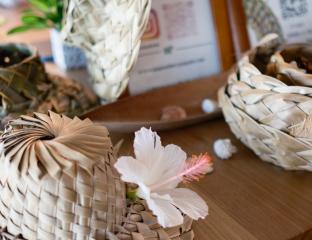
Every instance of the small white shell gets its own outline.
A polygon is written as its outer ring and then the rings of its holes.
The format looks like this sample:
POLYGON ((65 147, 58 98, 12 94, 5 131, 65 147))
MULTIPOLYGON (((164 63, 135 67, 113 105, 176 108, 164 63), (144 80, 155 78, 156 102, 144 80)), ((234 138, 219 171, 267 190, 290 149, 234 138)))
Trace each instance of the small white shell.
POLYGON ((237 148, 232 144, 230 139, 219 139, 215 141, 213 147, 215 154, 221 159, 229 159, 233 154, 237 152, 237 148))
POLYGON ((218 105, 216 101, 209 99, 204 99, 202 102, 201 106, 203 111, 203 112, 207 113, 211 113, 215 111, 218 107, 218 105))

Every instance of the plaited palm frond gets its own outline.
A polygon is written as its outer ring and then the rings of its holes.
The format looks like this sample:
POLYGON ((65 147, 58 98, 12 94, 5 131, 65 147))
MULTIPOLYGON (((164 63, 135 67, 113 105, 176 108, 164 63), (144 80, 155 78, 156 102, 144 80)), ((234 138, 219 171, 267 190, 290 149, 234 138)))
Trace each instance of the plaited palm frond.
POLYGON ((0 175, 1 194, 0 199, 0 225, 13 235, 21 235, 26 239, 103 239, 109 232, 113 232, 116 225, 121 225, 126 207, 125 196, 125 188, 119 177, 118 173, 111 166, 115 161, 111 142, 105 127, 95 125, 89 120, 72 119, 50 112, 49 116, 37 113, 32 116, 23 116, 10 122, 1 138, 0 175))
POLYGON ((151 0, 89 0, 85 1, 77 0, 67 0, 65 23, 63 30, 63 35, 66 41, 84 49, 88 60, 88 68, 91 76, 94 89, 98 96, 105 102, 110 102, 116 100, 126 88, 129 80, 129 73, 137 59, 141 42, 141 38, 147 24, 151 5, 151 0))
POLYGON ((2 126, 10 119, 22 114, 34 111, 45 112, 49 110, 73 116, 80 114, 97 104, 97 99, 95 95, 80 84, 72 80, 52 75, 47 74, 36 49, 28 45, 20 44, 0 44, 0 118, 2 121, 2 126))
POLYGON ((296 44, 279 46, 268 42, 252 50, 246 54, 238 64, 238 68, 230 74, 227 85, 219 91, 219 100, 223 110, 224 115, 234 134, 264 160, 275 164, 289 170, 307 170, 312 171, 312 137, 311 133, 312 93, 312 76, 311 71, 312 53, 310 44, 296 44))

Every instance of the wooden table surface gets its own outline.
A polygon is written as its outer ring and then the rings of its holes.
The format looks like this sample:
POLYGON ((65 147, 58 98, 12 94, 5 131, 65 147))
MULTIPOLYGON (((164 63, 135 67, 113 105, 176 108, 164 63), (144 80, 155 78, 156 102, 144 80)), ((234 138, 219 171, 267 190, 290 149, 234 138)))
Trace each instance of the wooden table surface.
MULTIPOLYGON (((210 214, 206 219, 193 223, 197 240, 269 240, 302 239, 307 240, 312 239, 312 173, 302 172, 287 172, 270 164, 262 162, 249 150, 240 143, 231 133, 223 119, 218 119, 206 123, 186 128, 160 133, 163 144, 173 143, 182 147, 189 155, 207 152, 212 153, 212 145, 215 139, 222 138, 231 138, 240 151, 231 159, 224 161, 215 158, 215 171, 200 181, 188 185, 201 195, 208 203, 210 210, 210 214)), ((6 30, 15 25, 17 21, 18 12, 0 9, 0 17, 4 16, 8 21, 0 29, 0 41, 28 42, 36 45, 43 54, 49 53, 48 40, 48 31, 26 33, 9 37, 5 36, 6 30)), ((132 154, 133 134, 123 134, 111 133, 112 138, 115 143, 121 139, 125 140, 121 150, 122 155, 132 154)))

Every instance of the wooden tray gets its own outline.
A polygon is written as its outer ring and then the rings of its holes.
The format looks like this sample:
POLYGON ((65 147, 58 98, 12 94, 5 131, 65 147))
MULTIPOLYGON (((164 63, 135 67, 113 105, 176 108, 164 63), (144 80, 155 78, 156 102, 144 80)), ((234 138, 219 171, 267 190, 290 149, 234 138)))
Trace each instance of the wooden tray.
POLYGON ((148 92, 140 95, 129 97, 107 105, 99 107, 83 115, 82 118, 89 118, 93 121, 106 126, 110 131, 121 132, 132 132, 136 131, 142 127, 151 127, 152 129, 157 131, 173 129, 198 123, 221 116, 221 110, 219 109, 212 113, 207 114, 202 111, 201 106, 202 100, 206 98, 217 100, 217 90, 225 83, 227 74, 222 74, 211 77, 154 90, 148 92), (185 109, 187 117, 178 121, 164 121, 160 120, 161 114, 163 108, 172 105, 178 105, 185 109))

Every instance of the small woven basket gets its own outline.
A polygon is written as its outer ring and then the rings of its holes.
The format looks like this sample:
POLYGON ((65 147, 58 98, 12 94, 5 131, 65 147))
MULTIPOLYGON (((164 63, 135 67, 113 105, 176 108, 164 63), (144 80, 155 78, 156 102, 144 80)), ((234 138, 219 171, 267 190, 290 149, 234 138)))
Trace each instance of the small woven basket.
POLYGON ((263 160, 282 167, 288 170, 312 170, 312 87, 312 76, 311 72, 312 68, 312 46, 305 44, 299 44, 279 46, 273 40, 262 44, 249 52, 241 59, 236 68, 229 76, 227 85, 219 90, 219 102, 222 108, 226 121, 229 125, 232 131, 244 144, 250 148, 263 160))
POLYGON ((32 116, 23 116, 10 122, 0 140, 0 219, 0 239, 107 239, 111 240, 178 239, 192 240, 194 236, 191 226, 193 222, 189 217, 185 216, 183 225, 172 228, 164 229, 157 222, 156 218, 147 207, 144 201, 126 202, 126 186, 113 166, 116 159, 108 132, 105 127, 95 125, 89 120, 72 119, 50 112, 49 115, 36 113, 32 116))

